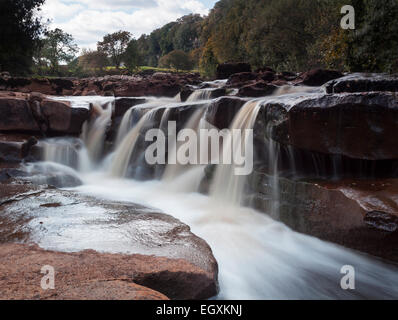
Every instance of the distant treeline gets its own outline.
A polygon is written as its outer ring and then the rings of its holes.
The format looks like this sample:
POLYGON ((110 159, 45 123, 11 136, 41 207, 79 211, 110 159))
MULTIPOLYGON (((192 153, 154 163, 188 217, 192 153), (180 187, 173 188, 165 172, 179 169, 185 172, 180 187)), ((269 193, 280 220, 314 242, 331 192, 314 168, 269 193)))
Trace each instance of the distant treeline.
POLYGON ((112 66, 134 72, 140 66, 171 68, 182 70, 196 69, 208 76, 214 75, 217 64, 225 62, 248 62, 256 69, 268 66, 280 71, 303 71, 318 67, 329 68, 347 71, 398 72, 398 0, 219 0, 206 18, 192 14, 183 17, 137 39, 131 39, 130 33, 121 31, 117 33, 105 36, 103 41, 98 43, 97 51, 84 50, 80 57, 72 59, 75 49, 70 35, 64 34, 59 29, 46 33, 47 38, 39 37, 40 29, 39 22, 31 12, 42 4, 44 0, 2 0, 2 6, 6 3, 8 7, 1 10, 1 18, 0 66, 2 70, 17 72, 26 71, 32 64, 53 72, 59 72, 59 58, 63 61, 70 60, 69 71, 75 74, 108 70, 112 66), (348 30, 341 28, 341 8, 346 5, 352 5, 355 9, 355 30, 348 30), (66 50, 62 56, 54 49, 59 46, 60 41, 64 42, 66 50), (15 21, 14 9, 18 13, 20 22, 15 21), (118 56, 111 55, 117 45, 118 56))
POLYGON ((211 75, 218 63, 240 61, 248 62, 255 68, 269 66, 278 70, 301 71, 317 67, 331 68, 348 71, 398 72, 398 0, 233 0, 221 0, 215 4, 208 17, 202 19, 198 16, 188 16, 181 19, 138 39, 139 47, 147 65, 156 66, 163 55, 177 49, 189 52, 201 71, 211 75), (355 9, 355 30, 346 30, 341 27, 341 8, 345 5, 352 5, 355 9))

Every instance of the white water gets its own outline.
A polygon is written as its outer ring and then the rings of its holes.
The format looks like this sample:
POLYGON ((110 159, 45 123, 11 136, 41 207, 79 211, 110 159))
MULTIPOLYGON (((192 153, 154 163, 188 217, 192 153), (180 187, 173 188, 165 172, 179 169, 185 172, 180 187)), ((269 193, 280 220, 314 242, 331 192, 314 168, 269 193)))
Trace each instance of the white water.
POLYGON ((186 101, 191 102, 203 100, 209 100, 211 96, 211 94, 213 90, 211 89, 198 89, 200 90, 195 90, 189 97, 186 101))
MULTIPOLYGON (((235 173, 236 165, 234 164, 229 165, 221 164, 217 166, 210 192, 215 198, 234 203, 237 205, 241 205, 244 194, 244 188, 246 180, 246 176, 237 176, 235 173)), ((230 148, 233 146, 232 150, 243 149, 248 145, 248 138, 246 135, 246 130, 252 130, 261 106, 261 100, 253 100, 244 105, 233 121, 230 129, 234 130, 239 129, 244 133, 243 141, 233 140, 231 133, 227 138, 224 148, 230 148), (237 148, 237 144, 241 144, 241 148, 237 148)), ((249 150, 243 150, 247 152, 249 150)))
MULTIPOLYGON (((135 150, 138 135, 145 124, 156 113, 156 107, 146 113, 124 138, 119 145, 114 155, 103 161, 111 164, 113 178, 105 169, 79 175, 85 184, 75 189, 82 193, 113 201, 126 201, 157 208, 177 218, 191 226, 193 232, 207 241, 211 247, 219 264, 220 298, 225 299, 339 299, 384 298, 398 298, 398 286, 397 267, 381 263, 375 259, 317 239, 296 233, 267 215, 240 205, 245 179, 239 178, 231 178, 232 167, 220 166, 217 170, 210 197, 197 193, 198 187, 203 175, 204 166, 173 169, 167 172, 163 181, 140 182, 116 177, 122 177, 126 174, 131 154, 143 150, 135 150), (356 270, 356 291, 343 291, 340 286, 340 281, 343 276, 340 271, 344 265, 352 265, 356 270)), ((236 117, 232 126, 238 128, 252 128, 261 104, 261 99, 248 103, 236 117)), ((269 144, 269 156, 275 160, 278 151, 273 144, 269 144)), ((197 125, 196 113, 186 125, 193 128, 197 125)), ((120 248, 106 248, 111 251, 120 252, 120 248)), ((168 108, 162 116, 168 118, 168 108)), ((286 99, 295 99, 300 97, 293 96, 286 99)))
POLYGON ((82 193, 110 200, 131 202, 157 208, 177 218, 191 226, 193 232, 207 241, 211 247, 219 265, 220 299, 330 299, 387 298, 398 297, 398 280, 396 276, 397 268, 379 263, 374 259, 363 256, 346 249, 295 232, 264 214, 251 209, 237 206, 227 201, 222 201, 190 191, 195 187, 192 183, 200 174, 196 168, 187 172, 172 183, 159 181, 139 182, 121 179, 110 179, 104 174, 99 173, 83 176, 85 185, 76 189, 82 193), (357 291, 345 291, 340 288, 341 268, 345 265, 353 265, 357 271, 357 291))
POLYGON ((127 135, 122 141, 115 152, 114 159, 111 166, 110 171, 111 175, 115 177, 125 177, 127 173, 128 168, 130 159, 133 152, 138 139, 140 135, 141 130, 146 123, 151 120, 151 119, 158 109, 154 108, 146 113, 141 119, 138 123, 127 135))

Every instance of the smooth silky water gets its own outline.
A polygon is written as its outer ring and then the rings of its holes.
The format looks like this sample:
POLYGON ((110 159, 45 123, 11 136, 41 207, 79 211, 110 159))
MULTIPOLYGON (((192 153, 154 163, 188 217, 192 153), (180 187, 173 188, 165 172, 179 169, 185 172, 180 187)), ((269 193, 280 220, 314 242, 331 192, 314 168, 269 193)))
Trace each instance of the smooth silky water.
MULTIPOLYGON (((198 193, 198 187, 204 175, 205 166, 190 166, 184 169, 174 167, 166 169, 163 179, 142 182, 123 178, 131 153, 145 151, 135 150, 136 137, 144 123, 160 104, 155 104, 153 110, 146 113, 138 123, 120 133, 115 151, 98 165, 84 166, 87 170, 79 170, 79 176, 85 184, 72 189, 86 195, 108 200, 130 202, 158 209, 179 219, 190 226, 193 232, 207 241, 210 246, 219 265, 220 292, 217 299, 385 299, 398 298, 398 287, 397 266, 385 263, 375 258, 311 237, 294 232, 283 224, 273 219, 275 212, 263 213, 240 205, 246 178, 233 175, 233 166, 218 165, 209 196, 198 193), (352 265, 356 271, 356 289, 346 291, 341 289, 340 282, 343 276, 340 272, 344 265, 352 265)), ((247 103, 236 116, 232 128, 252 128, 261 105, 261 98, 247 103)), ((283 88, 278 94, 286 95, 285 100, 305 99, 306 95, 319 94, 319 90, 312 89, 300 93, 296 87, 292 93, 288 88, 283 88)), ((188 127, 199 128, 198 117, 201 113, 197 111, 187 123, 188 127)), ((57 151, 47 152, 46 161, 58 161, 57 151)), ((107 251, 116 252, 125 252, 125 248, 105 246, 107 251)), ((270 158, 278 154, 273 144, 269 143, 270 158)), ((81 150, 79 161, 93 161, 92 157, 86 158, 81 150)), ((79 243, 79 248, 98 249, 87 244, 79 243)), ((85 141, 87 150, 93 141, 85 141)), ((103 233, 91 237, 102 237, 105 242, 103 233)), ((88 124, 87 130, 92 130, 92 124, 88 124)), ((168 112, 164 112, 163 116, 167 117, 168 112)), ((278 187, 275 181, 274 189, 278 187)), ((133 112, 133 108, 126 117, 133 112)), ((90 230, 83 230, 87 234, 90 230)))

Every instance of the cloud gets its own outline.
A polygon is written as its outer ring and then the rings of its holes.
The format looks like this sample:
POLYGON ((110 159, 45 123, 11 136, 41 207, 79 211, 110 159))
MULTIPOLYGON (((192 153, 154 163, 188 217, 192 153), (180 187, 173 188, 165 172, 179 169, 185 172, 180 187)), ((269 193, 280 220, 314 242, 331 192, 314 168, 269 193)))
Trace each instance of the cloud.
POLYGON ((50 28, 59 28, 73 35, 73 36, 80 47, 95 48, 98 41, 106 34, 120 30, 125 30, 131 32, 133 36, 138 37, 144 33, 149 33, 155 29, 186 14, 192 13, 207 14, 209 9, 199 0, 78 0, 47 0, 43 8, 43 16, 52 20, 50 28))

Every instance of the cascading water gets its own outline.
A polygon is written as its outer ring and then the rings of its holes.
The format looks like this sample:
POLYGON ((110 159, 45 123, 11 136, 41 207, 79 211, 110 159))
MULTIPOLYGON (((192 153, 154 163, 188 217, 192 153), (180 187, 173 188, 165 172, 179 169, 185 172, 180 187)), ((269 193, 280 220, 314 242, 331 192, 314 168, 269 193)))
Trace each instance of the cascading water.
POLYGON ((138 139, 139 139, 142 128, 149 122, 159 109, 155 108, 148 111, 134 127, 130 131, 121 142, 114 154, 113 159, 110 170, 110 174, 115 177, 125 177, 127 173, 130 160, 132 154, 135 148, 138 139))
POLYGON ((79 139, 67 138, 51 138, 53 139, 48 139, 40 143, 42 148, 43 152, 42 156, 44 161, 57 163, 73 168, 78 168, 79 164, 79 150, 84 146, 79 139))
POLYGON ((102 154, 103 150, 104 143, 106 131, 110 124, 113 108, 114 99, 110 101, 106 101, 105 104, 96 102, 96 101, 92 103, 93 111, 95 115, 90 121, 85 123, 83 127, 82 138, 88 151, 89 156, 94 163, 98 162, 102 154))
POLYGON ((115 99, 112 97, 58 97, 53 99, 63 101, 67 101, 71 103, 71 107, 92 109, 92 114, 90 120, 83 125, 83 131, 81 136, 81 140, 64 138, 54 139, 49 139, 43 142, 43 160, 63 164, 72 167, 81 171, 90 171, 96 163, 98 163, 102 156, 106 132, 107 129, 110 124, 115 99))
MULTIPOLYGON (((142 131, 152 120, 162 106, 162 119, 156 122, 160 129, 166 128, 171 114, 170 101, 155 99, 153 107, 148 109, 137 123, 122 132, 118 140, 115 153, 110 157, 110 167, 105 166, 102 172, 99 166, 95 171, 82 173, 80 177, 86 184, 74 190, 90 195, 115 201, 126 201, 157 208, 176 217, 189 225, 194 233, 206 240, 212 248, 219 265, 220 299, 329 299, 398 298, 398 289, 397 268, 338 246, 294 232, 282 224, 270 218, 271 212, 267 215, 242 206, 246 177, 234 175, 235 165, 219 165, 216 169, 210 196, 197 193, 197 180, 203 176, 203 166, 167 167, 162 180, 141 182, 122 178, 126 176, 132 155, 143 153, 137 143, 142 131), (344 265, 360 266, 357 276, 358 287, 355 291, 345 291, 340 289, 341 269, 344 265)), ((231 129, 253 129, 263 103, 277 98, 292 99, 301 99, 308 94, 317 94, 321 89, 312 89, 307 93, 302 93, 298 88, 284 88, 279 94, 288 95, 284 97, 272 97, 252 100, 243 106, 233 121, 231 129)), ((278 168, 279 146, 271 140, 267 144, 269 161, 273 178, 270 182, 273 186, 273 191, 278 190, 278 168)), ((197 110, 186 123, 185 127, 196 131, 202 128, 203 110, 197 110)), ((103 144, 102 140, 92 137, 85 139, 85 143, 103 144)), ((92 243, 88 241, 78 247, 92 248, 92 243)), ((222 149, 234 147, 232 142, 223 144, 222 149)), ((276 209, 278 204, 276 192, 273 196, 276 209)), ((174 101, 172 108, 184 107, 174 101)), ((265 128, 269 136, 272 126, 265 128)), ((122 126, 130 127, 130 123, 126 121, 122 126)), ((73 243, 67 243, 68 248, 73 248, 73 243)), ((120 248, 116 246, 113 251, 120 252, 120 248)))
MULTIPOLYGON (((191 130, 195 132, 196 136, 200 136, 200 131, 202 127, 203 122, 202 121, 203 116, 206 111, 206 107, 203 108, 200 108, 196 111, 194 113, 185 126, 184 130, 185 129, 191 130)), ((169 161, 163 176, 163 181, 172 181, 180 175, 192 166, 187 165, 183 165, 177 162, 176 164, 171 164, 169 161)), ((171 154, 176 154, 179 147, 186 142, 181 142, 177 136, 177 144, 175 143, 168 148, 171 150, 171 154)), ((200 140, 190 141, 187 143, 194 144, 192 147, 197 150, 200 150, 200 140)), ((196 159, 198 164, 200 163, 200 159, 196 159)), ((192 149, 191 146, 188 146, 187 149, 192 149)))
POLYGON ((213 90, 211 89, 198 89, 200 90, 195 90, 189 97, 186 101, 191 102, 203 100, 209 100, 211 96, 213 90))
MULTIPOLYGON (((237 167, 235 163, 230 164, 221 164, 217 166, 210 193, 214 197, 228 202, 230 201, 238 205, 242 204, 242 200, 244 193, 244 188, 246 177, 244 176, 237 176, 235 172, 237 167)), ((233 135, 230 133, 226 139, 223 149, 231 149, 235 153, 237 149, 247 151, 248 142, 247 130, 252 130, 261 107, 261 100, 253 100, 255 101, 250 101, 244 105, 235 118, 230 128, 232 130, 239 130, 243 137, 242 141, 237 139, 233 139, 233 135)), ((227 150, 223 150, 224 155, 227 150)))

